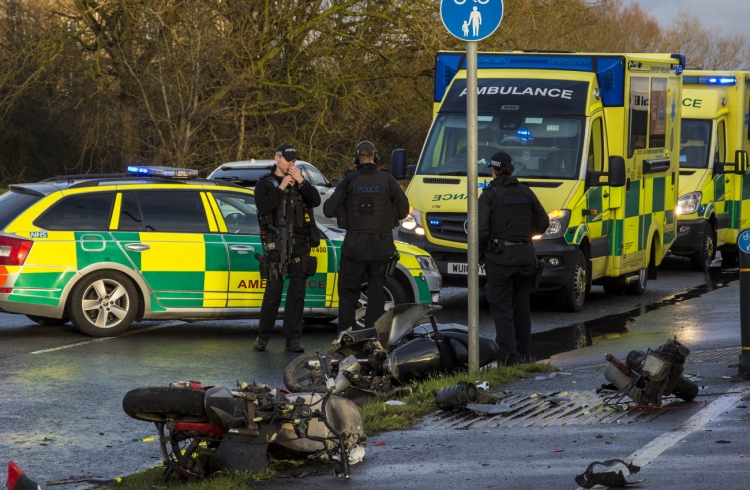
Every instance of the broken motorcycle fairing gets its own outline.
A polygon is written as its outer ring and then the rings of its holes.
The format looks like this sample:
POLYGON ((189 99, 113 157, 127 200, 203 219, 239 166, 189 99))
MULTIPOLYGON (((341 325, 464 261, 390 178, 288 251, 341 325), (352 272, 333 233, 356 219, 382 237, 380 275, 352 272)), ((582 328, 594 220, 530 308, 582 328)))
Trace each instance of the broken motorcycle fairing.
POLYGON ((640 405, 654 406, 659 407, 662 403, 662 398, 672 394, 686 401, 693 400, 698 393, 698 386, 690 380, 683 377, 684 364, 690 350, 675 338, 668 341, 654 350, 649 349, 646 353, 635 349, 629 353, 625 364, 609 353, 605 358, 612 364, 606 368, 604 374, 605 378, 640 405))
MULTIPOLYGON (((375 323, 373 328, 357 330, 349 329, 340 333, 334 341, 332 350, 325 353, 332 371, 329 382, 334 393, 341 393, 360 404, 380 396, 389 396, 399 391, 404 383, 439 373, 449 373, 468 365, 468 328, 457 324, 438 324, 431 312, 437 308, 429 305, 403 304, 386 311, 375 323), (419 324, 426 317, 430 323, 419 324)), ((284 383, 291 392, 321 392, 325 390, 325 377, 315 352, 297 357, 287 367, 284 374, 284 383)), ((493 339, 479 337, 479 363, 481 367, 494 362, 499 348, 493 339)))
POLYGON ((314 393, 289 394, 262 384, 239 382, 234 391, 220 385, 205 385, 195 382, 174 382, 168 387, 138 388, 127 393, 123 400, 123 410, 134 419, 154 422, 158 430, 160 447, 165 468, 164 480, 174 473, 182 480, 197 480, 223 470, 261 472, 267 468, 269 456, 276 459, 305 461, 315 459, 339 464, 339 471, 349 478, 348 466, 362 460, 369 439, 363 432, 362 416, 356 404, 340 396, 333 396, 330 390, 324 394, 314 393))

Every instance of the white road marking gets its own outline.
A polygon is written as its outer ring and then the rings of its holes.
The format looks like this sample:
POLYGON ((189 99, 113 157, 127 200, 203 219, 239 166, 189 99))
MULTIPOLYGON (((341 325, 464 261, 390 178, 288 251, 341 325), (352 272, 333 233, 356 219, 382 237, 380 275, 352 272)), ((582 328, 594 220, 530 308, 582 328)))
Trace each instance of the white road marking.
POLYGON ((135 330, 116 337, 105 337, 97 338, 73 344, 31 352, 30 354, 39 354, 57 351, 98 342, 106 341, 147 332, 169 327, 185 323, 187 323, 182 321, 178 320, 143 329, 135 330))
POLYGON ((692 433, 701 429, 712 419, 725 411, 740 401, 746 394, 745 390, 734 387, 728 391, 735 393, 720 396, 695 414, 682 424, 669 432, 663 434, 629 456, 625 459, 642 468, 647 465, 672 446, 692 433))
MULTIPOLYGON (((723 395, 714 400, 679 426, 670 431, 663 434, 625 458, 622 459, 641 468, 649 464, 664 452, 689 435, 701 429, 714 418, 742 400, 748 392, 746 388, 733 387, 729 390, 730 394, 723 395)), ((577 490, 583 490, 580 486, 577 490)), ((596 487, 604 489, 608 487, 596 487)))

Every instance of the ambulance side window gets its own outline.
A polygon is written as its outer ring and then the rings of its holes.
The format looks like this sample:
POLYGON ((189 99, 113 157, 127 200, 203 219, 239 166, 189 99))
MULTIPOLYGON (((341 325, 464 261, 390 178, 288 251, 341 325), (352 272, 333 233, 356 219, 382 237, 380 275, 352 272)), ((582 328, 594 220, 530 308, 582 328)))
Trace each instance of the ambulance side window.
POLYGON ((726 135, 725 120, 720 120, 717 126, 716 140, 714 158, 714 164, 719 163, 726 163, 726 135))
POLYGON ((636 150, 647 148, 648 115, 649 115, 649 77, 631 77, 630 82, 630 109, 628 135, 628 158, 631 158, 636 150))
POLYGON ((257 215, 257 210, 253 196, 247 194, 224 192, 212 192, 213 196, 216 200, 226 225, 228 233, 244 235, 260 235, 260 230, 257 215))
POLYGON ((587 166, 589 171, 603 171, 604 154, 603 133, 603 129, 602 118, 600 117, 593 121, 591 128, 591 135, 587 159, 587 166))
POLYGON ((103 231, 109 229, 110 216, 115 195, 112 191, 80 194, 66 197, 56 203, 39 218, 34 223, 37 227, 48 230, 83 231, 103 231))
POLYGON ((314 186, 327 186, 327 181, 323 175, 316 169, 312 166, 302 165, 301 167, 306 171, 309 182, 314 186))
POLYGON ((143 231, 143 222, 140 210, 138 204, 135 192, 124 192, 122 196, 120 215, 118 229, 120 231, 143 231))
POLYGON ((204 206, 198 191, 177 191, 168 190, 164 191, 136 191, 142 214, 145 231, 190 233, 208 233, 209 229, 204 206))

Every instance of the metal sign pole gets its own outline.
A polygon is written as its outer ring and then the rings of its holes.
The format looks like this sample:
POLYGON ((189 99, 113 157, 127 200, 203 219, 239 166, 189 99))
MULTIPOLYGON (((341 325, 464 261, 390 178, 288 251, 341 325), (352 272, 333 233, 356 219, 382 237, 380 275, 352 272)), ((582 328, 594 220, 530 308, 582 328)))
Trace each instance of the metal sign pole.
POLYGON ((468 231, 468 325, 469 343, 468 347, 469 363, 469 373, 476 373, 479 369, 479 291, 478 276, 479 272, 478 229, 478 163, 477 86, 477 57, 478 43, 474 41, 466 41, 467 80, 467 195, 468 207, 467 211, 468 231))
POLYGON ((740 298, 740 316, 741 344, 742 348, 738 368, 738 376, 745 376, 750 370, 750 298, 750 266, 750 229, 746 229, 741 232, 738 239, 738 249, 740 273, 740 286, 739 290, 740 298))

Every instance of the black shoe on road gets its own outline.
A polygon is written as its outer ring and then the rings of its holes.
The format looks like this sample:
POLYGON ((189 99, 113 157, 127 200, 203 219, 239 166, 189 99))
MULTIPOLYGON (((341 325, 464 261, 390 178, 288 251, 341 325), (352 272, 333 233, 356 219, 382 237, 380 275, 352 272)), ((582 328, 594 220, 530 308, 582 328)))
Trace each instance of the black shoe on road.
POLYGON ((259 337, 255 340, 255 341, 253 348, 258 351, 265 351, 268 343, 268 341, 259 337))
POLYGON ((286 341, 285 350, 296 353, 304 353, 304 348, 301 344, 299 339, 287 339, 286 341))

